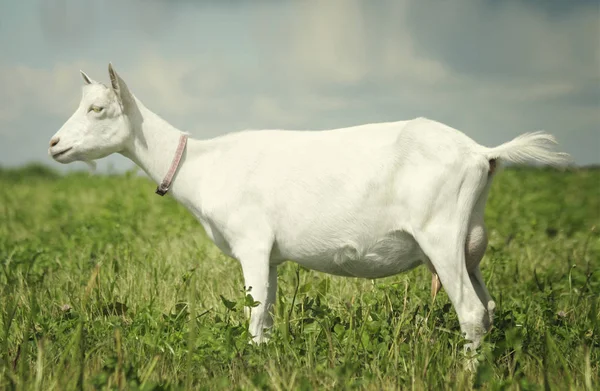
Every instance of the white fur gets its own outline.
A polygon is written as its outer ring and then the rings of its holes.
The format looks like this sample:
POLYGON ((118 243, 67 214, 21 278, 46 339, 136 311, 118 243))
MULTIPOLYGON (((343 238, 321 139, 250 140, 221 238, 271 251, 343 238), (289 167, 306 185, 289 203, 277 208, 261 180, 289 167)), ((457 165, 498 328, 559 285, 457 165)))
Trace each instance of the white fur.
MULTIPOLYGON (((492 177, 489 160, 563 164, 568 156, 550 151, 554 138, 542 133, 521 136, 496 148, 483 147, 455 129, 428 119, 418 118, 413 120, 365 125, 325 131, 289 131, 269 130, 240 132, 204 141, 190 139, 170 193, 199 219, 208 235, 223 252, 239 260, 242 266, 246 286, 252 288, 251 295, 262 304, 252 310, 250 328, 256 342, 265 340, 264 329, 272 325, 271 308, 276 298, 277 266, 287 259, 312 269, 343 276, 378 278, 403 272, 424 263, 436 271, 458 315, 462 330, 475 348, 491 325, 494 306, 478 268, 488 242, 483 219, 486 200, 492 177)), ((54 159, 64 164, 77 160, 90 161, 116 152, 128 157, 144 169, 156 183, 160 182, 170 166, 181 132, 149 110, 134 96, 109 64, 110 87, 95 82, 84 74, 83 96, 79 107, 52 139, 51 155, 70 149, 54 159), (101 107, 100 112, 90 111, 90 107, 101 107)))

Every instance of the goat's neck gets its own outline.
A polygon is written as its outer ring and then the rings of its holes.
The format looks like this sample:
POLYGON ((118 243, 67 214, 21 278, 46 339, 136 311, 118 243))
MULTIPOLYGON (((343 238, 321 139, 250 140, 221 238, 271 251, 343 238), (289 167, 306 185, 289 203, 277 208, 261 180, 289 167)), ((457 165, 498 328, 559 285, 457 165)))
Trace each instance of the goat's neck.
MULTIPOLYGON (((139 109, 140 118, 132 119, 135 135, 130 145, 121 153, 130 159, 145 171, 152 180, 158 184, 161 182, 171 166, 182 132, 145 107, 141 102, 137 101, 137 105, 139 109)), ((180 167, 184 165, 186 160, 187 150, 180 163, 180 167)))

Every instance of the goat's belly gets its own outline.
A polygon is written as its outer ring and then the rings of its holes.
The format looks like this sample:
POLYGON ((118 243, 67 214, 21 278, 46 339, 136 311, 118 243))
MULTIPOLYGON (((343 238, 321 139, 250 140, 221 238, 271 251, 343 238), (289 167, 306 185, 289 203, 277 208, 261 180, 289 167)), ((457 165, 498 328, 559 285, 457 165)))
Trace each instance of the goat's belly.
POLYGON ((321 252, 288 258, 307 268, 335 275, 368 278, 381 278, 405 272, 421 264, 426 257, 417 243, 411 235, 404 232, 396 231, 369 243, 354 243, 350 242, 337 248, 325 250, 321 252))

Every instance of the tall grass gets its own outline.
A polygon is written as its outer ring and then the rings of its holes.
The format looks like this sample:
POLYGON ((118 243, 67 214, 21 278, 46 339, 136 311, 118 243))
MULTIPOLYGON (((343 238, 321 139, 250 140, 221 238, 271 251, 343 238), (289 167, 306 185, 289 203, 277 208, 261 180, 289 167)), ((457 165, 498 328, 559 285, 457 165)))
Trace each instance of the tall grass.
POLYGON ((549 170, 507 169, 494 182, 486 214, 491 242, 481 268, 497 306, 495 325, 479 352, 477 372, 466 372, 457 317, 444 292, 432 303, 429 294, 430 273, 424 268, 390 278, 371 280, 334 277, 300 268, 290 262, 280 267, 275 326, 271 341, 263 346, 251 346, 242 307, 254 305, 244 290, 240 267, 211 244, 194 218, 171 198, 154 196, 152 183, 135 175, 91 176, 84 174, 59 175, 40 166, 19 170, 0 170, 0 389, 32 390, 113 389, 143 390, 216 389, 368 389, 596 389, 598 385, 599 354, 600 169, 561 173, 549 170))

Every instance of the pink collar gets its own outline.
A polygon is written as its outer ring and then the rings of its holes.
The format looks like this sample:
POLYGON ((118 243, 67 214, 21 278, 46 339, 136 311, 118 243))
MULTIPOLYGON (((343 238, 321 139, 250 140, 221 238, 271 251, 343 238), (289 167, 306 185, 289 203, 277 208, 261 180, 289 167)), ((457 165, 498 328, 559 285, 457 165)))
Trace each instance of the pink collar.
POLYGON ((173 178, 178 168, 184 151, 186 146, 188 137, 185 133, 180 136, 179 144, 176 151, 170 168, 163 180, 157 188, 155 193, 163 197, 167 193, 172 183, 173 178))

